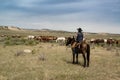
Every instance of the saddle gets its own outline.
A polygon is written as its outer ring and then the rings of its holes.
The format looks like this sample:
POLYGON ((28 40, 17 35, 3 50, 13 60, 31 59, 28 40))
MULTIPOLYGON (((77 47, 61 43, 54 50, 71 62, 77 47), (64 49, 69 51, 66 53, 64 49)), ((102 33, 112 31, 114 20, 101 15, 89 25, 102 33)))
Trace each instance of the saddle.
POLYGON ((81 47, 82 42, 74 42, 74 45, 73 43, 72 48, 76 48, 80 49, 81 47))
POLYGON ((82 45, 81 47, 82 42, 78 42, 77 44, 76 42, 76 47, 79 49, 81 49, 82 45))
POLYGON ((74 42, 74 45, 73 43, 72 47, 74 51, 74 53, 80 53, 82 49, 81 47, 82 47, 81 43, 82 45, 82 42, 74 42))

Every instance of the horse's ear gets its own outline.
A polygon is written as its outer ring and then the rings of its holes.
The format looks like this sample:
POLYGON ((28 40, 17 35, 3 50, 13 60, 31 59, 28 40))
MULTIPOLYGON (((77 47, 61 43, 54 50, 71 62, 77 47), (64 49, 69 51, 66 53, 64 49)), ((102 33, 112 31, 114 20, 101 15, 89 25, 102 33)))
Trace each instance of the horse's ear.
POLYGON ((75 39, 74 35, 73 38, 74 39, 75 39))
POLYGON ((74 39, 74 36, 73 37, 74 39))

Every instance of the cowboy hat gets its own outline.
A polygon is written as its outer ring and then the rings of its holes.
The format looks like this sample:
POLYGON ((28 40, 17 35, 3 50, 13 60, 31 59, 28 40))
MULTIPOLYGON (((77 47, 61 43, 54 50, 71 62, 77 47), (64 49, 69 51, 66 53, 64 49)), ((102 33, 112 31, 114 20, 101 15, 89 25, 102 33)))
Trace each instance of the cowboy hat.
POLYGON ((82 29, 81 28, 77 28, 77 30, 82 31, 82 29))

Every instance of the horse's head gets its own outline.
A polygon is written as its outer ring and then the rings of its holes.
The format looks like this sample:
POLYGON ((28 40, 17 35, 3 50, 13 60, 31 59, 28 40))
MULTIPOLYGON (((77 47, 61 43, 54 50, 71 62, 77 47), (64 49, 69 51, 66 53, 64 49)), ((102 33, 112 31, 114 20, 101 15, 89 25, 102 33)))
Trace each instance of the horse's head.
POLYGON ((74 38, 68 37, 66 41, 66 46, 67 46, 76 40, 74 39, 76 38, 72 37, 74 38))

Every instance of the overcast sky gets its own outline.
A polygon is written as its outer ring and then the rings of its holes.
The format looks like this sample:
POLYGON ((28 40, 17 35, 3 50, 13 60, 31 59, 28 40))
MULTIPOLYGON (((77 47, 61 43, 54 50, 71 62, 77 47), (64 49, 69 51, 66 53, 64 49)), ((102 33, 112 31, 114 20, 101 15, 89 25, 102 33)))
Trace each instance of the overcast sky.
POLYGON ((62 30, 73 31, 75 32, 78 27, 80 27, 82 28, 84 32, 99 32, 116 33, 120 33, 120 0, 0 0, 0 25, 15 26, 17 26, 23 28, 42 29, 44 28, 58 30, 62 30))

